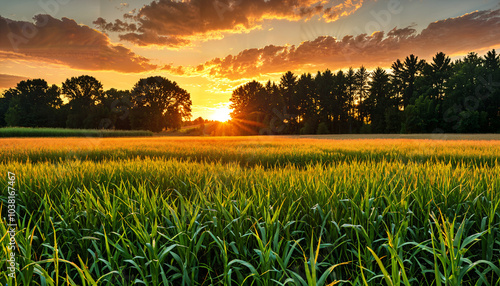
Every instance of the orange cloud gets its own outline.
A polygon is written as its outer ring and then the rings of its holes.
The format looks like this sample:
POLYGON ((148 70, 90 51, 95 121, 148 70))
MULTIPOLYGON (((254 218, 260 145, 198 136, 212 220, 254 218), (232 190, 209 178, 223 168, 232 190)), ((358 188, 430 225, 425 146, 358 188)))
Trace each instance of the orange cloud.
MULTIPOLYGON (((461 53, 488 48, 500 44, 500 9, 489 11, 478 11, 454 18, 438 21, 430 24, 418 34, 413 27, 395 28, 386 33, 379 31, 371 35, 363 34, 355 36, 349 34, 340 40, 330 36, 321 36, 311 41, 304 41, 300 45, 282 46, 271 45, 257 49, 246 49, 235 55, 229 55, 223 58, 215 58, 198 66, 184 69, 183 74, 188 72, 218 78, 224 78, 232 80, 256 77, 263 75, 288 71, 309 70, 313 67, 313 71, 327 68, 336 69, 361 66, 372 67, 380 66, 387 67, 398 58, 402 58, 412 53, 424 58, 428 58, 440 51, 450 54, 461 53)), ((169 70, 175 72, 175 68, 170 66, 169 70)))
POLYGON ((137 55, 129 49, 119 45, 112 44, 107 36, 86 26, 78 25, 74 20, 66 18, 59 20, 47 15, 36 15, 33 23, 22 21, 16 21, 0 17, 0 51, 14 53, 20 56, 25 56, 34 58, 44 61, 61 63, 72 68, 88 70, 112 70, 122 72, 140 72, 155 69, 155 65, 150 64, 148 59, 137 55))
POLYGON ((185 71, 183 67, 181 66, 174 67, 173 65, 169 64, 167 64, 161 69, 164 70, 171 74, 180 75, 184 75, 185 73, 185 71))
POLYGON ((324 12, 323 17, 327 22, 332 22, 337 20, 341 17, 344 17, 352 14, 360 8, 361 8, 362 4, 363 4, 363 0, 346 0, 341 3, 331 7, 326 8, 324 12))
POLYGON ((361 7, 363 0, 342 0, 337 4, 329 4, 328 1, 310 0, 191 0, 182 1, 159 0, 146 5, 136 13, 124 15, 125 21, 117 20, 113 22, 108 22, 102 18, 97 19, 94 23, 101 30, 107 32, 121 32, 126 34, 119 35, 120 39, 142 46, 149 45, 159 45, 171 47, 177 47, 189 45, 193 39, 202 40, 211 39, 211 35, 219 35, 223 33, 242 33, 259 27, 264 19, 284 19, 293 20, 308 19, 315 15, 321 15, 328 21, 334 21, 340 17, 349 15, 361 7))
POLYGON ((28 79, 29 78, 14 75, 2 74, 0 74, 0 89, 4 89, 9 88, 16 86, 18 82, 28 79))

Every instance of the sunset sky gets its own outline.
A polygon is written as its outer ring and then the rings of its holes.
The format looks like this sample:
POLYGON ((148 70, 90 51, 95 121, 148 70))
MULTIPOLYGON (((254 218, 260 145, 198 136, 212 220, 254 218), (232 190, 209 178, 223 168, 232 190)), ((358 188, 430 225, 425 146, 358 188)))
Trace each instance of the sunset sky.
POLYGON ((369 69, 379 66, 387 68, 398 58, 403 58, 412 53, 424 59, 431 59, 439 50, 456 59, 471 50, 483 54, 488 50, 500 47, 500 1, 482 0, 400 0, 353 0, 339 1, 295 0, 192 0, 179 1, 110 0, 0 0, 0 90, 14 86, 18 81, 28 78, 43 78, 51 84, 60 85, 67 78, 85 74, 94 76, 103 83, 104 88, 131 89, 138 79, 158 74, 174 80, 191 94, 193 119, 199 116, 213 120, 228 105, 232 90, 237 86, 252 79, 261 81, 278 80, 282 73, 290 70, 297 74, 327 69, 334 70, 364 66, 369 69))

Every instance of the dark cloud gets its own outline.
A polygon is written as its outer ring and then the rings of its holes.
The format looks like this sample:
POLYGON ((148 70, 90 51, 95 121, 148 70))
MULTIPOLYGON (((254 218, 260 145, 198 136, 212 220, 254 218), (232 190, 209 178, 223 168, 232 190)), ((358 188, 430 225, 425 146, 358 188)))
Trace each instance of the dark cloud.
MULTIPOLYGON (((395 28, 387 33, 380 31, 371 35, 363 34, 355 36, 351 35, 346 36, 339 40, 330 36, 321 36, 311 41, 305 41, 297 46, 278 46, 270 45, 263 48, 244 50, 235 55, 229 55, 223 58, 215 58, 200 65, 182 71, 185 73, 204 74, 212 77, 232 79, 248 78, 273 73, 280 73, 285 71, 335 69, 364 66, 369 67, 383 66, 388 68, 397 58, 403 58, 412 53, 424 58, 429 58, 440 51, 450 54, 464 53, 476 50, 487 49, 500 44, 500 9, 489 11, 478 11, 455 18, 438 21, 430 24, 418 34, 413 27, 395 28)), ((175 71, 175 68, 170 66, 168 70, 175 71)))
POLYGON ((155 33, 148 32, 146 33, 130 33, 124 34, 119 36, 121 40, 128 41, 136 44, 142 46, 152 45, 156 45, 172 47, 177 47, 189 45, 190 41, 179 37, 165 36, 161 36, 155 33))
POLYGON ((387 33, 387 36, 394 37, 402 38, 406 38, 412 36, 416 34, 416 29, 412 28, 414 27, 412 26, 404 28, 400 29, 399 29, 396 27, 387 33))
POLYGON ((2 74, 0 74, 0 89, 5 89, 14 87, 21 81, 26 80, 29 78, 14 75, 2 74))
POLYGON ((33 23, 22 21, 16 21, 0 17, 0 51, 4 51, 35 58, 44 61, 60 63, 76 69, 93 70, 112 70, 122 72, 140 72, 155 69, 155 65, 150 64, 148 59, 137 55, 129 49, 122 46, 112 44, 106 35, 89 27, 77 24, 74 20, 66 18, 56 19, 48 15, 36 15, 33 23))
POLYGON ((363 2, 362 0, 342 0, 335 4, 329 4, 325 1, 313 0, 191 0, 183 1, 159 0, 146 5, 136 13, 124 15, 124 19, 130 23, 117 20, 113 23, 100 18, 93 23, 102 31, 113 32, 128 32, 120 35, 120 39, 140 45, 160 45, 175 47, 189 45, 193 39, 204 40, 221 36, 221 33, 239 33, 258 28, 264 19, 284 19, 293 20, 308 19, 315 15, 320 15, 328 21, 334 21, 340 17, 348 15, 360 8, 363 2))
POLYGON ((486 48, 500 43, 500 9, 495 10, 477 11, 457 17, 431 23, 427 28, 423 30, 417 38, 419 42, 419 48, 424 50, 430 48, 437 49, 442 45, 446 46, 452 53, 456 52, 469 51, 480 48, 486 48))
POLYGON ((130 24, 122 21, 118 19, 113 23, 109 23, 101 17, 98 18, 98 19, 93 22, 100 30, 114 32, 133 32, 137 30, 137 28, 135 24, 130 24))

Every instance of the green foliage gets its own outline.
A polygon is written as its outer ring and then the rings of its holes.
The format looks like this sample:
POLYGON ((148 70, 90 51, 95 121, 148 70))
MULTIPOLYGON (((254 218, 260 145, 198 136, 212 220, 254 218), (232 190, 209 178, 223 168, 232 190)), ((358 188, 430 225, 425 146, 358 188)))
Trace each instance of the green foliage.
POLYGON ((418 56, 412 55, 407 56, 402 63, 399 59, 394 62, 392 66, 394 81, 395 89, 402 101, 402 104, 405 109, 409 105, 411 101, 414 96, 416 81, 423 71, 425 66, 425 60, 419 60, 418 56))
POLYGON ((21 115, 21 110, 19 106, 19 100, 20 99, 16 98, 12 100, 11 99, 10 105, 7 111, 6 111, 4 119, 7 126, 19 126, 21 119, 22 113, 21 115))
POLYGON ((401 130, 402 112, 396 108, 393 107, 385 110, 385 116, 386 128, 385 132, 388 133, 400 133, 401 130))
POLYGON ((329 132, 329 130, 326 123, 322 122, 318 124, 317 132, 315 133, 320 134, 328 134, 329 132))
POLYGON ((479 112, 478 110, 472 111, 467 110, 459 113, 460 118, 457 124, 457 128, 456 128, 459 133, 479 133, 485 130, 481 127, 486 124, 488 114, 484 111, 479 112))
POLYGON ((304 135, 307 134, 315 134, 317 129, 317 126, 318 124, 312 120, 310 120, 303 125, 305 126, 301 128, 300 133, 300 134, 304 135))
POLYGON ((117 137, 140 136, 153 136, 152 132, 148 131, 129 131, 109 130, 75 129, 51 128, 32 128, 12 127, 7 128, 0 128, 0 137, 117 137))
POLYGON ((249 134, 308 134, 311 123, 324 122, 331 133, 340 133, 367 132, 365 125, 370 124, 371 128, 370 133, 397 133, 401 131, 409 133, 464 132, 468 133, 481 132, 498 132, 500 128, 500 58, 493 49, 482 57, 472 52, 463 59, 454 62, 442 52, 437 53, 429 63, 411 54, 402 61, 398 59, 392 64, 392 74, 379 67, 370 73, 362 66, 356 71, 351 68, 346 71, 318 71, 314 78, 309 72, 298 76, 289 71, 283 74, 278 85, 268 82, 265 87, 255 80, 236 88, 231 99, 234 117, 239 125, 243 125, 249 134))
MULTIPOLYGON (((0 275, 0 283, 12 285, 247 285, 497 285, 500 280, 498 265, 500 249, 500 211, 498 142, 411 141, 340 141, 280 139, 251 142, 243 140, 208 138, 189 142, 184 139, 131 139, 102 139, 86 143, 79 139, 52 139, 33 139, 22 146, 8 144, 0 150, 0 173, 14 172, 16 176, 17 245, 16 252, 18 264, 17 281, 9 280, 4 270, 0 275), (254 164, 241 164, 244 159, 254 164)), ((7 221, 0 222, 0 253, 7 255, 7 221)), ((8 199, 4 191, 0 195, 0 211, 4 214, 8 199)), ((0 185, 7 186, 7 176, 0 176, 0 185)), ((2 259, 0 267, 7 267, 2 259)))
POLYGON ((91 76, 82 75, 78 77, 72 77, 63 82, 61 90, 56 85, 49 86, 43 79, 28 80, 19 82, 16 88, 6 90, 0 100, 0 126, 37 127, 65 127, 75 129, 116 129, 125 130, 134 129, 138 130, 145 129, 160 131, 164 128, 180 129, 182 120, 190 117, 191 105, 189 93, 178 87, 176 83, 161 77, 155 77, 139 80, 133 97, 131 92, 112 89, 104 91, 101 82, 91 76), (61 95, 70 101, 63 105, 61 95))
MULTIPOLYGON (((356 133, 367 132, 365 125, 369 124, 372 133, 397 133, 401 131, 411 133, 473 133, 477 132, 488 133, 500 132, 500 59, 494 49, 481 56, 472 52, 462 59, 453 61, 442 52, 437 53, 429 63, 411 54, 403 60, 397 59, 393 64, 391 74, 379 67, 370 73, 362 65, 358 70, 319 71, 314 75, 305 72, 299 76, 290 71, 286 72, 277 83, 269 81, 265 84, 253 80, 234 89, 230 100, 234 127, 227 130, 207 132, 216 135, 246 135, 309 134, 315 131, 319 122, 325 123, 330 133, 356 133)), ((85 128, 90 129, 150 130, 156 132, 166 129, 178 131, 191 114, 191 95, 172 81, 160 76, 155 76, 139 80, 131 91, 103 90, 102 83, 92 76, 83 75, 70 78, 63 82, 61 89, 54 85, 50 86, 42 79, 20 81, 16 87, 5 91, 0 99, 0 126, 85 128), (64 105, 61 96, 70 101, 64 105)))
POLYGON ((403 127, 406 133, 432 133, 435 128, 437 128, 439 121, 436 117, 439 113, 439 106, 440 105, 436 106, 436 102, 429 98, 422 95, 423 96, 418 97, 413 104, 408 105, 404 111, 404 116, 405 120, 403 124, 403 127))
POLYGON ((372 129, 372 125, 370 124, 363 124, 360 129, 360 133, 363 134, 369 134, 373 133, 372 129))
POLYGON ((384 133, 386 130, 386 126, 388 125, 386 121, 386 114, 387 110, 392 109, 396 106, 395 100, 391 98, 390 90, 390 86, 389 75, 382 68, 377 68, 372 74, 372 80, 369 85, 370 87, 369 92, 369 96, 366 100, 366 107, 369 111, 372 131, 374 133, 384 133))
POLYGON ((176 82, 172 81, 160 76, 150 77, 144 79, 140 79, 135 85, 131 92, 131 96, 130 100, 132 105, 131 117, 131 125, 132 129, 137 129, 150 130, 154 132, 159 132, 167 128, 179 129, 181 125, 182 119, 186 119, 190 117, 191 111, 191 104, 190 94, 185 90, 179 87, 176 82))
POLYGON ((61 123, 59 122, 60 110, 62 103, 59 92, 59 88, 55 85, 49 86, 45 80, 39 79, 21 81, 17 84, 16 88, 10 89, 4 92, 2 103, 5 112, 3 115, 5 121, 5 125, 10 126, 33 127, 39 126, 54 127, 60 127, 61 123))

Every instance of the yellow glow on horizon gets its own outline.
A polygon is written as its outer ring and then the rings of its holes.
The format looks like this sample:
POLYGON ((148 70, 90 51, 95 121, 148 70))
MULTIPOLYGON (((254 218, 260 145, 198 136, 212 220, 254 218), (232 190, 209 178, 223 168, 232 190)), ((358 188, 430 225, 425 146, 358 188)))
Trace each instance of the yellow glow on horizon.
POLYGON ((230 114, 232 111, 233 110, 228 107, 220 107, 222 108, 217 108, 211 116, 210 119, 222 122, 226 122, 230 120, 231 118, 230 114))

